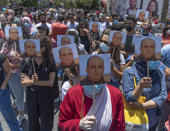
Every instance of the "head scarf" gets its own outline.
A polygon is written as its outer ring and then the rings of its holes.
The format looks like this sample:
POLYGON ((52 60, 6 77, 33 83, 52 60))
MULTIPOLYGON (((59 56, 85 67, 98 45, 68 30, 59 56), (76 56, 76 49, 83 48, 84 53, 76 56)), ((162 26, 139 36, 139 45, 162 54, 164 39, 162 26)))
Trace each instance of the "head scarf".
POLYGON ((29 31, 28 29, 30 36, 33 32, 32 26, 32 22, 30 18, 28 17, 23 17, 22 20, 23 23, 25 20, 29 22, 28 23, 31 25, 29 31))

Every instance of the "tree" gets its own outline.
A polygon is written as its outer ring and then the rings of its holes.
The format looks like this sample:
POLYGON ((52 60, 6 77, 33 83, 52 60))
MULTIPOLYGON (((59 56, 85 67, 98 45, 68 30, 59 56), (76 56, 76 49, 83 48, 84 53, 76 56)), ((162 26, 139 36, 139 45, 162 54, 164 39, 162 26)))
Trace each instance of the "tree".
POLYGON ((77 8, 88 9, 94 9, 99 7, 99 1, 101 0, 77 0, 76 2, 76 6, 77 8))
POLYGON ((74 8, 75 6, 74 2, 71 0, 64 0, 64 7, 67 8, 74 8))

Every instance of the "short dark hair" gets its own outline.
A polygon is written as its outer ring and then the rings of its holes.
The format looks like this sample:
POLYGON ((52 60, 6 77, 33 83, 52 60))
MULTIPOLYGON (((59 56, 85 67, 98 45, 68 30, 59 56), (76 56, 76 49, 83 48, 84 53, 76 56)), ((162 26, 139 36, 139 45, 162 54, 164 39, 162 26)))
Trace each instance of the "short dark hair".
POLYGON ((154 40, 151 38, 146 38, 141 41, 141 44, 140 49, 142 47, 143 43, 144 40, 149 39, 153 41, 154 43, 155 44, 156 44, 154 40))
POLYGON ((132 20, 134 23, 135 25, 137 22, 137 21, 135 17, 135 15, 128 15, 126 19, 127 20, 132 20))
POLYGON ((34 43, 34 44, 36 43, 30 40, 28 40, 24 42, 24 47, 25 47, 26 43, 30 42, 28 43, 34 43))
POLYGON ((89 63, 89 62, 93 57, 97 57, 103 61, 103 66, 104 64, 104 60, 99 56, 91 56, 87 61, 87 66, 85 67, 88 67, 89 63))
POLYGON ((66 48, 70 49, 72 52, 73 54, 73 50, 69 47, 63 47, 59 49, 59 57, 61 54, 61 49, 66 48))
POLYGON ((17 30, 18 34, 19 33, 18 29, 14 27, 11 27, 9 30, 9 35, 12 28, 13 29, 17 30))
POLYGON ((57 17, 59 22, 62 22, 64 20, 64 16, 60 14, 61 15, 57 15, 59 16, 57 17))

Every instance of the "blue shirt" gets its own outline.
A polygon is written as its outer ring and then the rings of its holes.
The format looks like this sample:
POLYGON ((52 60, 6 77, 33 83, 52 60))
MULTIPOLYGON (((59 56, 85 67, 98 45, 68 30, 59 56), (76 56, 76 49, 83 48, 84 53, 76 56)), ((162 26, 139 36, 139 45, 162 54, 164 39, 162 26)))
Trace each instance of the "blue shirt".
MULTIPOLYGON (((146 111, 148 115, 149 121, 149 127, 153 127, 159 121, 160 117, 159 112, 158 114, 159 109, 161 109, 163 102, 166 100, 167 94, 165 80, 165 75, 162 69, 158 68, 160 69, 155 70, 158 71, 161 79, 155 83, 152 83, 152 87, 150 88, 145 88, 144 87, 142 96, 144 96, 146 97, 146 101, 153 100, 157 105, 157 107, 153 109, 147 109, 146 111)), ((136 79, 136 82, 137 86, 140 82, 141 78, 138 73, 134 65, 130 68, 126 68, 123 75, 122 80, 122 85, 124 94, 127 101, 128 102, 137 102, 135 98, 132 95, 133 90, 135 89, 134 82, 134 75, 136 79)))
POLYGON ((73 25, 71 22, 68 22, 67 25, 69 29, 76 29, 78 25, 77 21, 76 23, 75 21, 73 25))
POLYGON ((170 68, 170 44, 165 46, 161 49, 162 61, 166 66, 170 68))

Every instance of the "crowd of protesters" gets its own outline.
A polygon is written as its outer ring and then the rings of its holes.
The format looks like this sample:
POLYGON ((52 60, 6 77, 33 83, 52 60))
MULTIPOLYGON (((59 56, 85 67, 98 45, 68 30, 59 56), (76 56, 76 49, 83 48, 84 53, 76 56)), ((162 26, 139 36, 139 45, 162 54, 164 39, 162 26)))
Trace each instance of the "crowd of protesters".
MULTIPOLYGON (((29 131, 52 131, 53 126, 58 126, 58 130, 66 131, 91 130, 101 131, 105 130, 116 131, 124 131, 126 127, 124 115, 123 93, 126 100, 133 109, 142 109, 146 110, 149 120, 149 131, 170 131, 170 18, 167 18, 166 23, 161 23, 158 16, 155 16, 150 13, 147 19, 143 20, 138 19, 133 15, 121 17, 114 13, 111 15, 97 11, 88 11, 80 9, 66 9, 62 8, 56 9, 52 8, 31 10, 24 8, 19 13, 12 9, 3 8, 0 13, 0 110, 11 131, 18 131, 22 130, 21 125, 25 118, 24 105, 24 94, 26 94, 26 106, 28 113, 29 131), (91 87, 80 86, 80 69, 77 65, 80 63, 75 61, 68 65, 69 60, 72 60, 71 56, 73 52, 65 51, 64 54, 60 51, 60 57, 67 55, 68 59, 62 67, 56 64, 53 56, 52 49, 58 47, 57 35, 66 35, 74 37, 74 42, 77 48, 78 55, 103 54, 111 54, 111 79, 107 84, 106 90, 102 90, 103 94, 110 92, 110 96, 104 101, 100 100, 98 104, 104 108, 94 108, 96 115, 89 115, 92 104, 92 97, 88 95, 89 91, 86 92, 86 89, 91 87), (150 57, 150 50, 144 49, 154 42, 149 38, 150 36, 161 37, 161 59, 159 61, 152 61, 148 68, 147 62, 142 60, 138 61, 135 58, 135 50, 133 38, 135 36, 147 36, 149 40, 143 40, 141 46, 144 50, 140 57, 146 60, 152 60, 152 54, 150 57), (40 39, 40 56, 34 56, 35 46, 29 41, 24 45, 28 48, 27 53, 21 53, 19 42, 22 39, 40 39), (54 117, 54 103, 62 101, 60 107, 58 118, 54 117), (21 38, 14 35, 17 33, 16 27, 21 27, 23 36, 21 38), (122 47, 121 39, 120 33, 126 33, 125 43, 122 47), (146 100, 142 104, 137 101, 140 96, 145 96, 146 100), (110 43, 109 37, 111 31, 117 31, 113 36, 110 43), (59 119, 58 125, 53 125, 53 119, 59 119), (9 28, 9 37, 6 36, 6 28, 9 28), (18 111, 18 117, 14 112, 15 107, 18 111), (62 82, 60 90, 58 81, 62 82), (90 27, 90 23, 94 23, 90 27), (107 105, 105 108, 105 102, 107 105)), ((94 84, 101 88, 99 84, 102 80, 93 75, 91 77, 92 82, 87 80, 83 82, 89 84, 94 84)), ((60 45, 69 43, 66 38, 60 45)), ((87 62, 90 66, 92 59, 87 62)), ((90 69, 86 69, 90 76, 90 69)), ((0 123, 0 131, 3 130, 0 123)), ((100 61, 96 56, 95 60, 100 61)), ((96 94, 96 99, 100 98, 96 94)))

